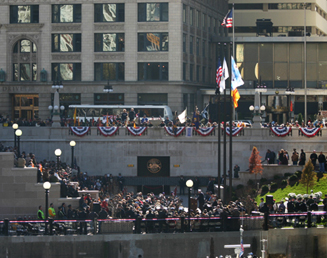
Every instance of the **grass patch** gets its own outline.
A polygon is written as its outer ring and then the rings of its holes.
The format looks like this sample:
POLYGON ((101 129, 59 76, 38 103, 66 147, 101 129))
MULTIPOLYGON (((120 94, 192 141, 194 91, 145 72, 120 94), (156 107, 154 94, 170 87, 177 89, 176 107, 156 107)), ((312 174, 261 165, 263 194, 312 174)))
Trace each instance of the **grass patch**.
MULTIPOLYGON (((266 192, 262 195, 258 195, 256 198, 257 203, 260 203, 260 198, 265 198, 266 195, 273 195, 273 198, 276 199, 276 203, 277 202, 281 201, 283 198, 288 197, 289 192, 290 193, 301 194, 306 194, 306 186, 303 185, 298 182, 296 182, 293 186, 289 185, 284 188, 280 188, 273 192, 266 192)), ((313 193, 320 191, 324 194, 327 194, 327 176, 325 173, 322 178, 317 182, 315 184, 313 188, 312 187, 313 193)), ((312 189, 309 189, 309 194, 311 193, 310 190, 312 189)))

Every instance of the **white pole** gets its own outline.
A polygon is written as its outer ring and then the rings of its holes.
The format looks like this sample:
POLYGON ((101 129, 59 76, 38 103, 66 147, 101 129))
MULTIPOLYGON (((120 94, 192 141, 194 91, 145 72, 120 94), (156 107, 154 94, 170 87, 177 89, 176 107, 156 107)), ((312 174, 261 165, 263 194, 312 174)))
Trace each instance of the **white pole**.
POLYGON ((306 124, 308 120, 307 113, 307 59, 306 54, 307 56, 306 45, 307 41, 306 37, 306 4, 304 1, 304 110, 304 120, 306 124))

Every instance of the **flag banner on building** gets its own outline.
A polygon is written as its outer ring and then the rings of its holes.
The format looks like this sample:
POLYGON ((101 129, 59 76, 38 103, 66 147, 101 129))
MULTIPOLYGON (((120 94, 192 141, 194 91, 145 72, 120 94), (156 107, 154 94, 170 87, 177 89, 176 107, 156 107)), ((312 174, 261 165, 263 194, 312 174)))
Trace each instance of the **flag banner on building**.
POLYGON ((197 129, 194 128, 195 131, 199 134, 203 136, 207 136, 210 135, 215 128, 216 127, 205 127, 197 129))
POLYGON ((140 136, 146 131, 147 127, 135 127, 137 128, 131 127, 127 127, 127 129, 132 135, 136 136, 140 136))
POLYGON ((119 128, 120 127, 103 127, 99 126, 98 129, 101 135, 102 134, 104 136, 111 136, 115 134, 119 128))
POLYGON ((305 136, 309 137, 313 137, 319 132, 321 128, 311 128, 305 127, 303 128, 299 128, 299 129, 305 136))
POLYGON ((176 137, 180 135, 185 129, 185 127, 165 127, 167 126, 164 127, 166 131, 170 136, 174 136, 176 137))
MULTIPOLYGON (((244 127, 233 127, 232 130, 232 136, 235 136, 239 134, 243 128, 244 127)), ((226 127, 226 133, 229 137, 230 133, 230 127, 226 127)))
POLYGON ((186 137, 192 137, 192 135, 193 127, 186 127, 186 137))
POLYGON ((241 75, 238 69, 233 57, 231 57, 232 75, 231 87, 232 87, 231 95, 233 99, 234 104, 234 108, 237 108, 238 106, 238 100, 240 99, 240 95, 238 91, 237 87, 244 85, 244 81, 242 80, 241 75))
POLYGON ((209 104, 207 104, 207 105, 201 113, 201 117, 204 119, 205 119, 209 120, 209 115, 208 110, 209 104))
POLYGON ((216 94, 218 94, 218 92, 220 89, 221 80, 222 76, 222 68, 220 58, 218 58, 218 63, 216 73, 216 83, 217 85, 216 94))
POLYGON ((181 124, 182 122, 182 124, 186 122, 187 112, 187 107, 178 117, 178 118, 180 122, 181 124))
POLYGON ((76 124, 76 119, 77 113, 77 109, 75 108, 73 117, 74 121, 74 127, 76 124))
POLYGON ((231 9, 226 15, 223 20, 221 24, 221 26, 228 28, 231 28, 233 25, 233 12, 231 9))
POLYGON ((224 58, 222 70, 222 75, 220 85, 220 91, 222 94, 225 89, 226 87, 226 81, 229 77, 229 75, 227 63, 225 58, 224 58))
POLYGON ((78 127, 72 126, 74 127, 70 127, 70 130, 77 136, 81 137, 88 133, 88 132, 90 129, 90 127, 78 127))
POLYGON ((289 134, 292 130, 292 128, 290 127, 270 127, 270 129, 276 136, 280 137, 284 137, 289 134))

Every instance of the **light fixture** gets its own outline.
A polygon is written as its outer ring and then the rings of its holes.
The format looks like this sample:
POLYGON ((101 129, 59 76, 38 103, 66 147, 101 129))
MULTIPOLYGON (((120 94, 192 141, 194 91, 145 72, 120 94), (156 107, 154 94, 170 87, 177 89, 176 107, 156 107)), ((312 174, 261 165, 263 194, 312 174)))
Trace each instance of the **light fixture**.
POLYGON ((16 136, 19 137, 22 135, 22 130, 18 129, 17 129, 15 133, 16 136))
POLYGON ((48 108, 50 111, 54 108, 53 107, 52 105, 49 105, 48 108))
POLYGON ((250 111, 254 111, 254 106, 252 104, 249 108, 250 111))
POLYGON ((186 186, 190 188, 193 186, 193 182, 190 178, 188 181, 187 179, 186 186))
POLYGON ((43 188, 46 190, 49 190, 51 187, 51 183, 47 181, 48 182, 44 182, 43 184, 43 188))
POLYGON ((60 106, 60 110, 62 110, 62 111, 66 108, 63 106, 64 105, 60 106))
POLYGON ((254 109, 254 110, 258 111, 259 110, 259 106, 255 106, 254 109))
POLYGON ((53 108, 54 110, 58 110, 59 108, 56 104, 53 108))
POLYGON ((263 104, 260 108, 261 111, 265 111, 265 109, 266 109, 264 105, 263 104))
POLYGON ((15 122, 12 126, 13 129, 16 130, 18 129, 18 124, 16 123, 15 122))
POLYGON ((55 152, 54 152, 57 157, 61 156, 62 152, 60 149, 56 149, 55 152))
POLYGON ((71 142, 70 140, 70 146, 73 147, 76 145, 76 142, 72 140, 71 142))

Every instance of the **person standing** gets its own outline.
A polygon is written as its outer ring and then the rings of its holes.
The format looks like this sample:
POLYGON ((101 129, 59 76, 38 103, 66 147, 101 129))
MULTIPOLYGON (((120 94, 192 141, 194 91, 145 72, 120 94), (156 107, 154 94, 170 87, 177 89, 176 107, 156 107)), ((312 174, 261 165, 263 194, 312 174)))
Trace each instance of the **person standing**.
POLYGON ((120 172, 117 179, 118 182, 120 191, 123 192, 124 188, 124 181, 125 181, 120 172))
POLYGON ((130 110, 128 115, 129 117, 129 121, 133 122, 135 118, 136 114, 134 110, 134 108, 130 108, 132 109, 130 110))
POLYGON ((239 174, 240 168, 237 164, 234 166, 234 178, 239 178, 239 174))
POLYGON ((53 219, 56 217, 56 213, 54 207, 53 208, 53 203, 51 203, 49 208, 48 211, 49 217, 53 219))
POLYGON ((44 220, 45 218, 44 214, 42 210, 42 206, 39 206, 39 210, 38 211, 37 216, 39 220, 44 220))
POLYGON ((314 167, 314 170, 316 166, 316 162, 318 158, 318 157, 315 150, 314 150, 312 154, 310 155, 310 159, 314 167))
POLYGON ((293 165, 297 165, 297 163, 299 159, 299 155, 297 151, 296 150, 295 148, 293 151, 293 153, 291 157, 293 164, 293 165))
POLYGON ((319 167, 319 171, 323 173, 325 172, 325 168, 326 158, 324 154, 322 153, 324 152, 320 152, 320 155, 318 157, 319 167))
POLYGON ((299 165, 303 165, 301 166, 305 165, 306 157, 306 155, 304 151, 302 150, 304 149, 301 149, 300 158, 299 165))
POLYGON ((185 194, 184 187, 185 189, 185 184, 186 182, 183 176, 184 175, 181 175, 179 181, 180 191, 180 195, 184 195, 185 194))

